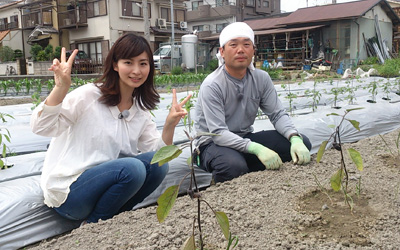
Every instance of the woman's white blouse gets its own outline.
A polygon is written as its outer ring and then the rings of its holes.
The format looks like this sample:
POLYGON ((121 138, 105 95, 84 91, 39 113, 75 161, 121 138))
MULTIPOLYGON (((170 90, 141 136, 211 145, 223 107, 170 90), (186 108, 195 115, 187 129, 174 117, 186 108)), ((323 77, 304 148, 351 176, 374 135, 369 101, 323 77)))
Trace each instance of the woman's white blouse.
POLYGON ((93 84, 87 84, 74 90, 67 95, 61 104, 54 106, 48 106, 42 103, 34 110, 31 119, 31 127, 33 132, 39 135, 52 137, 44 162, 41 179, 41 184, 44 194, 44 203, 50 207, 58 207, 66 201, 69 191, 69 186, 86 170, 101 163, 116 159, 122 156, 134 156, 141 152, 155 151, 165 145, 149 111, 141 110, 134 99, 134 104, 129 110, 129 116, 119 119, 120 112, 117 106, 108 106, 97 101, 101 96, 101 91, 93 84))

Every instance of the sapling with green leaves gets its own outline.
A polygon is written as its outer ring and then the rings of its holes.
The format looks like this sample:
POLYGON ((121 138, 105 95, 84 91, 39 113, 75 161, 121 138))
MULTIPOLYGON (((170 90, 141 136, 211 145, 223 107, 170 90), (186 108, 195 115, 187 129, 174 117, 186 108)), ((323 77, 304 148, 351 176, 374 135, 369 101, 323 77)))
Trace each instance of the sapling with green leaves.
POLYGON ((23 82, 20 80, 14 82, 14 86, 15 94, 18 95, 19 95, 19 94, 21 91, 23 82))
MULTIPOLYGON (((189 250, 196 250, 195 231, 196 221, 199 232, 199 238, 200 249, 204 250, 204 240, 201 221, 201 202, 205 203, 212 211, 221 229, 223 234, 227 241, 227 245, 226 250, 234 249, 238 243, 238 237, 231 234, 229 226, 229 220, 227 216, 224 212, 214 210, 208 202, 203 199, 197 184, 195 173, 195 166, 199 159, 200 152, 198 148, 194 149, 193 144, 194 140, 202 136, 218 136, 217 134, 200 132, 193 138, 185 129, 184 131, 189 141, 178 146, 176 145, 170 145, 160 148, 153 157, 151 164, 158 163, 160 166, 178 157, 184 148, 190 147, 191 156, 189 157, 187 161, 190 172, 183 177, 179 184, 171 186, 165 190, 163 194, 157 199, 158 206, 156 211, 157 217, 160 223, 164 222, 175 203, 181 186, 183 182, 186 178, 190 177, 190 181, 187 193, 191 199, 197 201, 197 215, 194 219, 193 224, 193 229, 189 238, 186 240, 182 249, 189 250)), ((193 106, 193 102, 189 101, 186 104, 185 108, 188 112, 189 122, 184 123, 185 127, 189 127, 189 132, 192 125, 190 121, 190 110, 193 106)), ((198 93, 194 95, 197 96, 198 93)))
MULTIPOLYGON (((341 140, 340 129, 344 121, 348 121, 354 128, 360 131, 359 122, 355 120, 349 119, 345 117, 352 111, 363 109, 361 106, 360 108, 348 109, 344 111, 346 112, 342 115, 335 113, 326 114, 329 116, 337 116, 342 117, 341 121, 337 126, 333 125, 331 126, 335 129, 327 141, 323 141, 318 151, 317 156, 317 163, 320 162, 326 149, 328 143, 332 141, 332 147, 340 152, 340 166, 339 168, 330 179, 330 183, 333 190, 336 191, 342 190, 344 194, 346 204, 350 207, 351 211, 353 210, 353 202, 352 198, 349 193, 348 185, 349 179, 349 172, 346 165, 344 155, 344 146, 341 140)), ((356 166, 359 171, 363 171, 363 163, 362 158, 359 152, 353 148, 349 148, 347 151, 351 159, 356 166)), ((358 184, 357 190, 361 190, 361 183, 360 180, 358 184)))
POLYGON ((382 87, 383 93, 386 95, 381 99, 386 100, 390 100, 389 93, 390 95, 392 85, 391 84, 390 79, 387 79, 386 82, 385 81, 382 85, 382 87))
POLYGON ((396 88, 396 94, 399 95, 400 95, 400 77, 397 77, 395 81, 394 85, 396 88))
POLYGON ((395 146, 397 150, 398 151, 392 151, 391 147, 389 145, 382 135, 379 134, 380 137, 383 141, 386 147, 389 151, 391 156, 395 159, 396 159, 400 160, 400 132, 399 132, 395 140, 395 146))
POLYGON ((345 93, 347 93, 347 95, 345 97, 346 100, 348 100, 348 104, 353 106, 355 98, 355 88, 353 82, 353 77, 351 81, 349 80, 346 81, 347 86, 345 88, 345 93))
POLYGON ((289 110, 288 110, 291 116, 295 115, 294 114, 293 100, 296 98, 297 98, 297 96, 296 94, 291 92, 290 85, 291 84, 282 84, 281 87, 286 90, 288 91, 287 95, 284 97, 289 100, 289 110))
MULTIPOLYGON (((191 199, 197 201, 197 217, 194 221, 193 227, 194 229, 196 220, 197 222, 200 240, 199 238, 200 249, 204 250, 204 240, 201 221, 201 202, 205 203, 212 211, 215 216, 224 236, 228 242, 228 246, 227 249, 234 249, 229 246, 235 247, 237 245, 238 241, 237 237, 232 237, 229 227, 229 220, 226 214, 221 211, 215 211, 208 202, 204 200, 199 190, 196 180, 194 168, 200 152, 198 149, 193 149, 193 141, 201 136, 217 136, 216 134, 208 133, 200 133, 194 138, 190 136, 186 129, 185 132, 190 141, 179 146, 173 145, 166 146, 157 151, 152 160, 151 164, 157 163, 162 165, 176 158, 181 154, 183 149, 189 146, 192 154, 188 161, 190 172, 182 179, 178 185, 174 185, 166 189, 164 193, 157 199, 158 206, 156 212, 158 220, 162 223, 166 218, 174 205, 179 191, 184 179, 190 176, 190 183, 187 192, 191 199)), ((193 230, 190 237, 186 241, 183 249, 190 249, 195 250, 196 249, 194 230, 193 230)))
MULTIPOLYGON (((11 139, 11 135, 8 129, 3 127, 0 127, 0 137, 1 157, 3 158, 0 158, 0 169, 8 169, 6 168, 12 167, 12 165, 8 165, 6 161, 7 159, 7 152, 8 148, 6 144, 6 142, 10 143, 11 142, 10 137, 11 139)), ((9 114, 0 112, 0 120, 1 120, 3 124, 7 122, 7 118, 15 119, 14 118, 14 117, 9 114)))
POLYGON ((373 81, 369 84, 367 86, 369 93, 371 93, 372 97, 372 99, 367 101, 371 103, 376 103, 376 97, 378 90, 378 82, 374 80, 375 81, 373 81))
POLYGON ((312 98, 312 102, 311 107, 312 107, 312 111, 315 112, 320 101, 321 96, 322 96, 321 92, 317 90, 317 86, 319 82, 319 80, 318 79, 314 79, 313 89, 311 90, 306 90, 305 92, 307 95, 310 94, 312 98))

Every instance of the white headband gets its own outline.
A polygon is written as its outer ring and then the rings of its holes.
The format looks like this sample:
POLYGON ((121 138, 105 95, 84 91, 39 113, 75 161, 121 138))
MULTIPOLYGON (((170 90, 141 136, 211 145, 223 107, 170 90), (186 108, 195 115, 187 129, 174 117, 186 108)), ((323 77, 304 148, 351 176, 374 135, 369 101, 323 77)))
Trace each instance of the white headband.
MULTIPOLYGON (((223 29, 219 37, 219 41, 220 47, 222 47, 229 41, 236 38, 241 37, 249 38, 252 42, 254 46, 254 33, 250 26, 243 22, 236 22, 230 24, 223 29)), ((224 65, 224 60, 221 55, 219 51, 218 51, 217 55, 216 55, 219 62, 220 67, 223 63, 224 65)), ((256 69, 252 63, 247 67, 252 70, 256 69)))
POLYGON ((219 37, 219 41, 220 47, 222 47, 230 40, 235 38, 242 37, 249 38, 252 42, 254 46, 254 33, 250 26, 243 22, 236 22, 230 24, 223 29, 219 37))

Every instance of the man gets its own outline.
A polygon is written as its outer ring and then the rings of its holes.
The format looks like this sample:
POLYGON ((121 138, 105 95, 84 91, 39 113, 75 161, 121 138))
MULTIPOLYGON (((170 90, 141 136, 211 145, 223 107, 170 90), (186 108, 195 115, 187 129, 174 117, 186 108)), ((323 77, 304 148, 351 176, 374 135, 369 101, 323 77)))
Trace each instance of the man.
POLYGON ((292 160, 296 164, 307 164, 310 160, 311 143, 305 135, 301 136, 294 126, 290 118, 284 109, 279 99, 271 79, 265 71, 253 68, 252 59, 255 50, 253 30, 244 22, 235 22, 224 28, 219 37, 220 46, 218 56, 221 65, 203 81, 196 106, 195 127, 197 132, 207 132, 216 134, 219 136, 202 136, 194 143, 200 151, 200 168, 212 173, 214 182, 221 182, 229 180, 249 172, 267 169, 279 169, 283 162, 292 160), (253 126, 259 107, 269 118, 276 130, 262 131, 253 133, 253 126))

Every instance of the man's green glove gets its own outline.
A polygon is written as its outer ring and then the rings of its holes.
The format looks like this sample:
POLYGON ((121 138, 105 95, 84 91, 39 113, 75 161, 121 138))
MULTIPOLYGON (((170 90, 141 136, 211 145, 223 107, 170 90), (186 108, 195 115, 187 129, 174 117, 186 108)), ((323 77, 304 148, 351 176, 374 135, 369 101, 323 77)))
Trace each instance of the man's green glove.
POLYGON ((265 169, 274 170, 279 169, 282 164, 282 160, 281 159, 277 153, 260 144, 255 142, 251 142, 248 148, 248 152, 252 154, 255 154, 261 162, 267 168, 265 169))
POLYGON ((292 159, 294 164, 306 164, 310 162, 310 153, 308 149, 304 144, 302 138, 299 136, 293 136, 290 138, 291 146, 290 151, 292 159))

